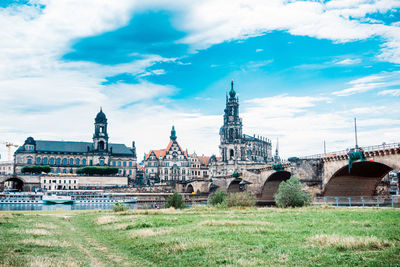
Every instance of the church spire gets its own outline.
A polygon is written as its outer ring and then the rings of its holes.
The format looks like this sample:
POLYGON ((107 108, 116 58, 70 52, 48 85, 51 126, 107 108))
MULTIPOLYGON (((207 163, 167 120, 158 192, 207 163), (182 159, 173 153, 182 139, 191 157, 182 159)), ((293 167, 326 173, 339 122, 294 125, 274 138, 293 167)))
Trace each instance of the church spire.
POLYGON ((172 126, 171 134, 170 138, 173 142, 174 141, 177 139, 176 132, 174 126, 172 126))
POLYGON ((230 97, 231 98, 235 98, 236 94, 235 90, 234 89, 234 82, 232 79, 231 84, 231 89, 229 93, 230 97))

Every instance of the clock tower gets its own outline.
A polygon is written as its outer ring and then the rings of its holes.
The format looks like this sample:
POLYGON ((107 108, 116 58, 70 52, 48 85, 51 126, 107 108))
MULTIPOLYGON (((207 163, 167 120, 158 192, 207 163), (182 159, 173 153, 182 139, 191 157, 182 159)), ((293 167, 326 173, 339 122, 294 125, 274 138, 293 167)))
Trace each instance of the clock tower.
POLYGON ((232 80, 231 84, 231 88, 229 92, 229 96, 226 96, 226 107, 224 111, 224 123, 220 130, 220 149, 222 157, 222 161, 226 162, 231 161, 235 161, 244 160, 245 154, 242 147, 243 147, 242 120, 239 116, 239 99, 236 95, 234 88, 234 84, 232 80))

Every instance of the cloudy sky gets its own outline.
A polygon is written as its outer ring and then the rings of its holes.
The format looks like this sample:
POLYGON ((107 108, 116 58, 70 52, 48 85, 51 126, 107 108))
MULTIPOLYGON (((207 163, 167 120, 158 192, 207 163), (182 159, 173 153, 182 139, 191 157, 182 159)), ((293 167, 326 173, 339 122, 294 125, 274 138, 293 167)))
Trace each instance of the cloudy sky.
MULTIPOLYGON (((110 141, 129 145, 136 140, 139 162, 147 150, 163 148, 168 144, 171 126, 175 124, 179 143, 190 152, 195 151, 199 154, 219 154, 218 147, 226 90, 233 78, 240 100, 245 133, 265 136, 275 141, 279 136, 280 150, 283 157, 308 155, 322 152, 324 139, 329 151, 342 150, 354 145, 353 118, 357 117, 359 128, 359 143, 363 146, 400 141, 400 0, 333 0, 329 1, 261 0, 145 1, 123 0, 0 0, 0 140, 20 144, 30 135, 36 139, 90 141, 92 137, 94 118, 101 105, 108 118, 110 141)), ((7 158, 6 148, 1 144, 0 151, 3 160, 7 158)))

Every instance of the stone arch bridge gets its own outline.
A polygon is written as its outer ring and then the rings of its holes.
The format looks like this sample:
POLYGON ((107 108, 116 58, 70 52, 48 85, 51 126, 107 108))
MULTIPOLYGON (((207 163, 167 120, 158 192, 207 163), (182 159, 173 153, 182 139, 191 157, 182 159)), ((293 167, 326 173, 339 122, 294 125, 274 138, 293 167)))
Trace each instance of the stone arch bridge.
POLYGON ((256 195, 257 199, 262 202, 273 202, 275 194, 281 182, 289 179, 291 175, 295 175, 301 179, 304 188, 310 191, 316 196, 373 196, 378 194, 377 187, 385 176, 393 169, 400 170, 400 143, 381 145, 361 148, 362 158, 353 162, 349 173, 349 155, 348 151, 341 151, 295 159, 289 162, 282 163, 282 170, 275 171, 272 164, 268 164, 254 168, 250 168, 242 172, 239 178, 235 178, 231 176, 218 176, 212 177, 212 182, 198 181, 194 181, 187 184, 184 188, 184 192, 208 193, 218 188, 223 189, 229 192, 249 191, 256 195))

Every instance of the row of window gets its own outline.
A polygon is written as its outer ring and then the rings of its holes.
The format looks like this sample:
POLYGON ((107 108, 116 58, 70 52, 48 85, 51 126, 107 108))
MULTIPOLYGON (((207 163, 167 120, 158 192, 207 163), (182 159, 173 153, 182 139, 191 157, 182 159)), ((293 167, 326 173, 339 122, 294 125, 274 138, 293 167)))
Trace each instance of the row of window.
MULTIPOLYGON (((63 183, 66 184, 67 182, 68 181, 69 184, 73 183, 70 181, 73 181, 74 185, 75 184, 78 182, 75 180, 68 180, 63 180, 63 183)), ((43 182, 43 183, 47 183, 45 182, 48 181, 48 183, 57 183, 57 180, 48 180, 44 179, 43 182)), ((58 180, 58 183, 61 184, 62 182, 62 180, 58 180)))
MULTIPOLYGON (((62 159, 60 158, 55 159, 53 158, 48 159, 47 157, 42 157, 44 158, 37 157, 36 160, 36 164, 38 165, 42 164, 45 165, 49 164, 50 165, 72 165, 70 166, 77 165, 75 166, 87 165, 87 161, 85 158, 81 160, 82 159, 76 158, 75 160, 72 158, 69 159, 65 158, 62 159)), ((122 161, 113 161, 112 164, 114 166, 122 167, 121 166, 125 167, 127 166, 127 162, 126 161, 120 162, 122 161)), ((104 159, 100 159, 99 164, 101 166, 105 165, 104 159)), ((32 164, 32 158, 28 158, 27 160, 27 164, 32 164)), ((129 161, 128 165, 131 167, 133 166, 133 162, 129 161)), ((92 160, 90 160, 90 165, 93 165, 92 160)))
MULTIPOLYGON (((184 168, 181 172, 179 169, 172 169, 170 173, 173 174, 178 174, 182 173, 184 176, 186 173, 185 169, 184 168)), ((164 169, 164 172, 163 169, 161 169, 160 172, 160 174, 168 174, 168 172, 169 174, 168 169, 164 169)), ((155 172, 155 169, 150 169, 152 174, 153 173, 155 172)), ((149 169, 146 169, 146 173, 149 173, 149 169)))
MULTIPOLYGON (((48 159, 47 157, 42 158, 38 157, 36 159, 36 164, 38 165, 42 164, 45 165, 49 164, 50 165, 61 165, 62 162, 62 165, 75 165, 79 166, 82 165, 86 165, 87 163, 86 159, 83 159, 81 160, 78 158, 75 159, 71 158, 69 160, 66 158, 60 159, 62 158, 52 158, 48 159)), ((32 164, 32 159, 30 158, 27 159, 27 164, 32 164)), ((103 163, 104 166, 104 160, 100 160, 100 163, 103 163)))
MULTIPOLYGON (((157 167, 159 166, 158 163, 156 162, 149 162, 148 161, 147 166, 151 167, 154 166, 152 167, 157 167)), ((170 165, 170 163, 168 162, 162 162, 160 166, 167 167, 171 166, 170 165)), ((184 167, 189 167, 189 162, 181 162, 181 166, 184 167)), ((175 162, 174 164, 176 164, 175 162)))
MULTIPOLYGON (((192 171, 192 175, 201 175, 201 171, 192 171)), ((207 171, 203 171, 203 175, 207 175, 207 171)))
POLYGON ((132 161, 126 162, 128 161, 112 161, 112 166, 117 166, 119 167, 124 166, 122 167, 127 167, 127 164, 130 168, 131 167, 133 166, 133 162, 132 161))

